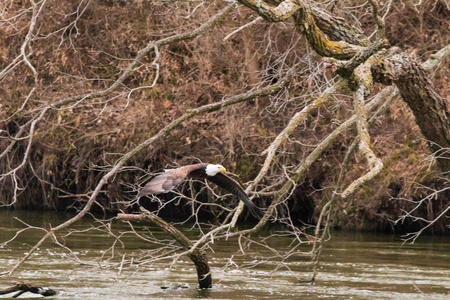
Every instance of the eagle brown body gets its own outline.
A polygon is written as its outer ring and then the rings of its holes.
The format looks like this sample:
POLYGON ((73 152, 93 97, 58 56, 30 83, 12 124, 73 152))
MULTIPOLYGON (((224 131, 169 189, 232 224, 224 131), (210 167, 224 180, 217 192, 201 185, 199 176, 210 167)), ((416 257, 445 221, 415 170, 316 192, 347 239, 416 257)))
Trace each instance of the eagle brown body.
POLYGON ((225 168, 220 165, 213 165, 206 163, 200 163, 198 164, 188 165, 167 171, 155 177, 142 188, 138 195, 138 198, 151 194, 158 194, 170 192, 172 190, 184 180, 187 178, 203 179, 207 179, 222 188, 238 197, 250 210, 254 215, 259 216, 260 212, 258 207, 252 203, 243 189, 239 182, 231 178, 225 174, 225 168))

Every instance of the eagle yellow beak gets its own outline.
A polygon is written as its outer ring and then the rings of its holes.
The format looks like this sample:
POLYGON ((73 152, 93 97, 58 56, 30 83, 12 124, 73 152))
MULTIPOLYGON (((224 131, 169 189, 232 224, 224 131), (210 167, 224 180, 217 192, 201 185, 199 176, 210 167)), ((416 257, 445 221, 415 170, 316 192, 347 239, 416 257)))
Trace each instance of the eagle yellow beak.
POLYGON ((224 172, 228 172, 225 170, 227 169, 223 167, 223 168, 220 169, 220 171, 224 172))

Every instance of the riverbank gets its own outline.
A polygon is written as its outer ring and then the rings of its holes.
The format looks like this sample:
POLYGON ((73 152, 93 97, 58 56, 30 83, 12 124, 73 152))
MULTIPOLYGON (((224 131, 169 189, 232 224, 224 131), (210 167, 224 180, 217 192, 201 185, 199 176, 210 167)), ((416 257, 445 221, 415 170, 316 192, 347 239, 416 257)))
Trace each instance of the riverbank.
MULTIPOLYGON (((307 255, 301 254, 309 251, 312 245, 305 243, 297 248, 298 253, 281 260, 271 249, 254 245, 244 254, 240 253, 236 240, 218 241, 212 245, 214 252, 208 251, 213 277, 213 289, 206 291, 198 291, 195 270, 187 257, 183 257, 174 264, 169 260, 149 263, 136 259, 154 247, 132 235, 123 235, 113 254, 110 247, 114 245, 115 238, 100 230, 84 231, 100 225, 88 217, 78 222, 71 230, 80 230, 69 234, 62 232, 64 243, 84 264, 74 261, 74 256, 66 250, 50 242, 45 243, 13 277, 0 276, 0 287, 7 287, 17 280, 30 281, 40 286, 46 286, 60 292, 52 299, 70 299, 82 297, 86 299, 144 299, 149 297, 161 299, 186 299, 197 298, 220 299, 241 299, 246 296, 261 299, 297 299, 303 297, 310 299, 334 298, 339 299, 447 299, 450 293, 450 240, 444 236, 421 236, 414 245, 403 244, 399 235, 332 232, 330 241, 326 243, 322 255, 319 272, 314 286, 295 284, 299 280, 310 280, 313 265, 307 255), (135 263, 121 264, 123 258, 136 257, 135 263), (189 288, 160 289, 177 285, 189 288)), ((65 214, 29 212, 10 212, 0 211, 0 243, 4 242, 25 226, 12 217, 20 219, 34 226, 54 226, 66 219, 65 214)), ((0 272, 5 270, 20 259, 42 232, 31 229, 21 234, 14 242, 0 248, 0 272)), ((293 237, 278 235, 267 240, 267 245, 277 250, 280 255, 290 250, 293 237)), ((137 223, 134 228, 139 234, 148 234, 147 229, 157 237, 162 237, 160 229, 137 223)), ((117 235, 130 229, 123 222, 110 222, 112 231, 117 235)), ((193 238, 197 235, 188 225, 177 226, 193 238)), ((269 228, 261 237, 280 232, 279 227, 269 228)))

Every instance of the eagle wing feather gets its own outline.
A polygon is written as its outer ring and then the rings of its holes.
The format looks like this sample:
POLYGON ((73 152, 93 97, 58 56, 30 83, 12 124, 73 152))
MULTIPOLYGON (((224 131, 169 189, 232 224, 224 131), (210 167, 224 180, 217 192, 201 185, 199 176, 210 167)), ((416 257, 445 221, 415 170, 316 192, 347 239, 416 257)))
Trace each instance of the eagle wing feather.
POLYGON ((142 188, 138 195, 138 198, 146 195, 153 194, 158 194, 170 192, 172 190, 184 180, 190 173, 202 168, 206 164, 196 164, 192 165, 188 165, 174 169, 168 170, 165 172, 156 176, 142 188))
POLYGON ((258 207, 250 200, 239 182, 235 180, 223 173, 219 172, 214 176, 207 176, 207 179, 214 183, 220 187, 233 194, 246 205, 252 214, 257 217, 261 217, 261 212, 259 207, 258 207))
POLYGON ((201 164, 188 165, 167 171, 155 177, 142 188, 138 195, 138 198, 146 195, 166 193, 172 190, 184 180, 188 177, 201 179, 206 178, 215 184, 238 197, 239 200, 244 202, 253 215, 257 217, 261 217, 261 210, 250 200, 239 182, 221 172, 218 173, 214 176, 206 176, 205 169, 208 163, 199 163, 201 164))

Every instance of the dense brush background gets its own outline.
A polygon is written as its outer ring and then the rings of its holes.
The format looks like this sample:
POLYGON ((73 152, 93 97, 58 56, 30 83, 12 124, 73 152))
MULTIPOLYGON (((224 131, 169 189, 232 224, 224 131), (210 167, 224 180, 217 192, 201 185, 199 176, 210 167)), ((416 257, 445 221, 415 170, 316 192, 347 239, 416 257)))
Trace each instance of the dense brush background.
MULTIPOLYGON (((220 163, 238 175, 244 184, 255 177, 265 157, 261 153, 284 127, 292 115, 332 84, 334 75, 332 65, 309 48, 305 38, 296 33, 291 23, 270 24, 262 21, 241 31, 225 41, 224 36, 257 17, 247 8, 239 7, 216 27, 197 38, 172 44, 161 49, 160 65, 161 71, 156 88, 135 90, 128 100, 124 86, 108 98, 90 99, 75 106, 53 111, 39 123, 30 157, 31 164, 20 171, 20 186, 24 187, 14 208, 66 209, 80 206, 101 177, 105 169, 116 161, 118 157, 154 134, 166 124, 187 110, 275 82, 295 64, 296 75, 291 86, 280 94, 240 104, 193 119, 175 130, 161 142, 129 161, 130 170, 121 172, 98 199, 96 211, 113 211, 122 207, 114 203, 133 198, 137 190, 150 176, 146 172, 200 161, 220 163)), ((226 3, 219 1, 201 3, 103 0, 91 1, 72 0, 68 1, 49 1, 38 20, 39 34, 32 44, 33 54, 31 60, 39 74, 38 88, 25 112, 9 117, 18 109, 35 82, 30 69, 23 65, 10 74, 0 85, 0 128, 11 135, 31 116, 30 111, 46 101, 55 101, 78 94, 108 88, 140 49, 152 40, 192 30, 214 15, 226 3)), ((347 229, 408 231, 420 226, 420 222, 405 224, 394 229, 392 221, 414 205, 411 201, 421 199, 441 184, 436 166, 430 163, 430 153, 411 112, 401 99, 396 99, 386 114, 379 117, 370 129, 373 148, 385 164, 382 173, 365 185, 343 205, 335 221, 336 226, 347 229)), ((386 20, 388 38, 391 44, 411 53, 422 62, 449 43, 450 12, 443 1, 394 1, 386 20)), ((289 207, 296 220, 313 223, 322 204, 331 194, 344 156, 355 135, 355 128, 344 134, 313 166, 291 196, 289 207)), ((338 94, 325 106, 315 111, 293 135, 290 143, 283 146, 266 183, 274 183, 284 170, 296 165, 329 133, 354 113, 351 96, 338 94)), ((23 13, 19 17, 0 23, 0 69, 5 68, 20 52, 20 47, 27 33, 30 13, 23 13)), ((344 18, 370 35, 374 27, 368 6, 353 0, 317 4, 344 18)), ((124 83, 129 88, 151 85, 155 76, 152 53, 124 83)), ((449 96, 449 64, 445 62, 431 75, 444 98, 449 96)), ((419 214, 432 219, 449 201, 442 196, 428 201, 419 214)), ((365 160, 353 154, 346 180, 347 184, 365 172, 367 166, 365 160)), ((8 19, 29 6, 26 1, 5 1, 2 8, 3 18, 8 19)), ((25 145, 22 140, 12 151, 10 165, 20 164, 25 145)), ((0 197, 6 202, 11 198, 12 182, 7 180, 0 185, 0 197)), ((435 232, 444 230, 446 219, 432 228, 435 232)), ((3 163, 0 168, 4 173, 11 167, 3 163)), ((0 148, 4 150, 8 141, 2 138, 0 148)))

